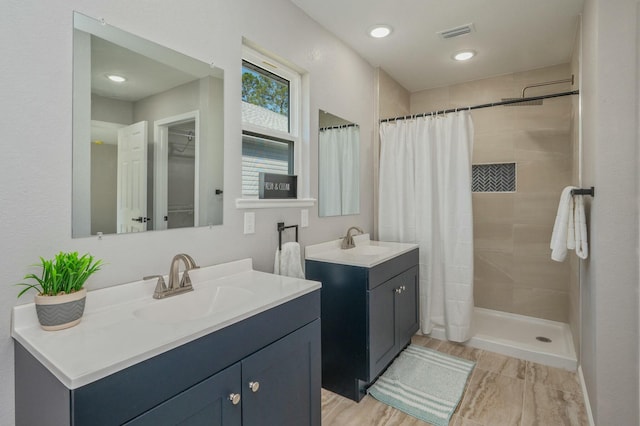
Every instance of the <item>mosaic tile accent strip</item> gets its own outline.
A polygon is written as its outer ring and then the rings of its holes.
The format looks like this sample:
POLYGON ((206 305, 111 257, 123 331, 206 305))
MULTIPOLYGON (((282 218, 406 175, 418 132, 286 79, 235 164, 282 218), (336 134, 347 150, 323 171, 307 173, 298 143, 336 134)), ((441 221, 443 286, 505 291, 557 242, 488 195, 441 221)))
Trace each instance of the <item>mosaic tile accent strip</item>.
POLYGON ((472 165, 472 192, 516 192, 516 163, 502 163, 500 164, 486 164, 472 165))

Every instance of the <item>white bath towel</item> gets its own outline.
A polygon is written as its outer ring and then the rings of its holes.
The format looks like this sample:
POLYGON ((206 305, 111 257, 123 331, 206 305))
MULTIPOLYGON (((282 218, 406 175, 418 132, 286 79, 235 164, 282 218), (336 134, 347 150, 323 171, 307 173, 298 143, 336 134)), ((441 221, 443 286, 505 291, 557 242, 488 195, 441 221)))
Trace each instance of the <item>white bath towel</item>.
POLYGON ((574 195, 574 205, 575 247, 576 255, 582 259, 586 259, 588 256, 588 244, 586 220, 584 205, 583 195, 574 195))
POLYGON ((296 242, 288 242, 283 244, 282 245, 282 250, 276 249, 274 265, 274 274, 298 278, 305 278, 301 264, 300 245, 296 242))
POLYGON ((551 256, 552 260, 560 262, 565 260, 568 249, 575 249, 577 255, 583 259, 587 257, 588 253, 587 234, 583 200, 581 195, 572 196, 571 191, 576 188, 571 185, 563 189, 560 199, 551 239, 550 247, 552 251, 551 256))

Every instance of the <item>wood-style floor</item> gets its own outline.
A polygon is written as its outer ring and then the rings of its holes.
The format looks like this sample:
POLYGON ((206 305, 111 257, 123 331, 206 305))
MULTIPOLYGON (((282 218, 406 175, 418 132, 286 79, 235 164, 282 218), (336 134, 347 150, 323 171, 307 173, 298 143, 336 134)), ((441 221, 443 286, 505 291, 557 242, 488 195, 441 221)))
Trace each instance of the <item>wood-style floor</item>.
MULTIPOLYGON (((461 401, 450 422, 450 426, 528 426, 532 425, 549 426, 564 425, 579 426, 588 425, 581 388, 576 373, 457 344, 421 336, 414 336, 413 343, 476 362, 476 366, 469 379, 461 401)), ((322 426, 423 426, 430 425, 379 402, 368 395, 359 404, 323 389, 322 394, 322 426)))

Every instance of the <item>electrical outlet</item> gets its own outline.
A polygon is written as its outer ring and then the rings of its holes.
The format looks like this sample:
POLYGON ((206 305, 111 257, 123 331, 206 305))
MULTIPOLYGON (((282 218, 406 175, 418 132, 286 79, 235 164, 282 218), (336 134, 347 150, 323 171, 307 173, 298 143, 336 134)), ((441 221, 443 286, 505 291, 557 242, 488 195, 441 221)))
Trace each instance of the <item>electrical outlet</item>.
POLYGON ((301 212, 301 218, 300 223, 301 221, 301 227, 308 227, 309 225, 309 210, 307 209, 302 209, 301 212))
POLYGON ((251 234, 255 233, 255 212, 245 212, 244 215, 244 234, 251 234))

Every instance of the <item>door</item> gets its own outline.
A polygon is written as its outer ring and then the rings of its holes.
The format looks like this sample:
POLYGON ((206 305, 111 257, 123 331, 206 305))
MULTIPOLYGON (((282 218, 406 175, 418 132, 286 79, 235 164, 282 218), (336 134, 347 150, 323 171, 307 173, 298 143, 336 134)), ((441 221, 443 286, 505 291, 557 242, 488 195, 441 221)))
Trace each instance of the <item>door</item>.
POLYGON ((243 426, 320 426, 321 420, 320 403, 321 379, 320 339, 320 319, 315 321, 259 351, 242 361, 243 426))
POLYGON ((396 291, 400 284, 396 277, 385 282, 374 289, 368 292, 369 300, 369 375, 368 380, 373 380, 388 364, 396 356, 395 321, 395 301, 394 296, 396 291))
POLYGON ((172 398, 125 424, 127 426, 240 426, 242 422, 242 402, 240 392, 240 375, 241 369, 240 364, 235 364, 172 398))
MULTIPOLYGON (((196 110, 154 121, 154 214, 153 227, 157 230, 188 226, 200 226, 200 130, 199 111, 196 110), (181 129, 186 126, 188 130, 181 129), (185 197, 190 200, 185 202, 185 197)), ((205 143, 205 153, 207 148, 205 143)))
POLYGON ((147 215, 147 121, 143 121, 118 129, 118 159, 117 182, 117 210, 118 214, 117 225, 117 233, 124 233, 145 231, 147 227, 146 223, 149 219, 147 215))
POLYGON ((414 267, 401 274, 398 278, 398 283, 400 291, 394 293, 395 297, 395 308, 396 316, 395 320, 396 328, 396 342, 399 351, 408 343, 419 328, 418 309, 418 268, 414 267))

